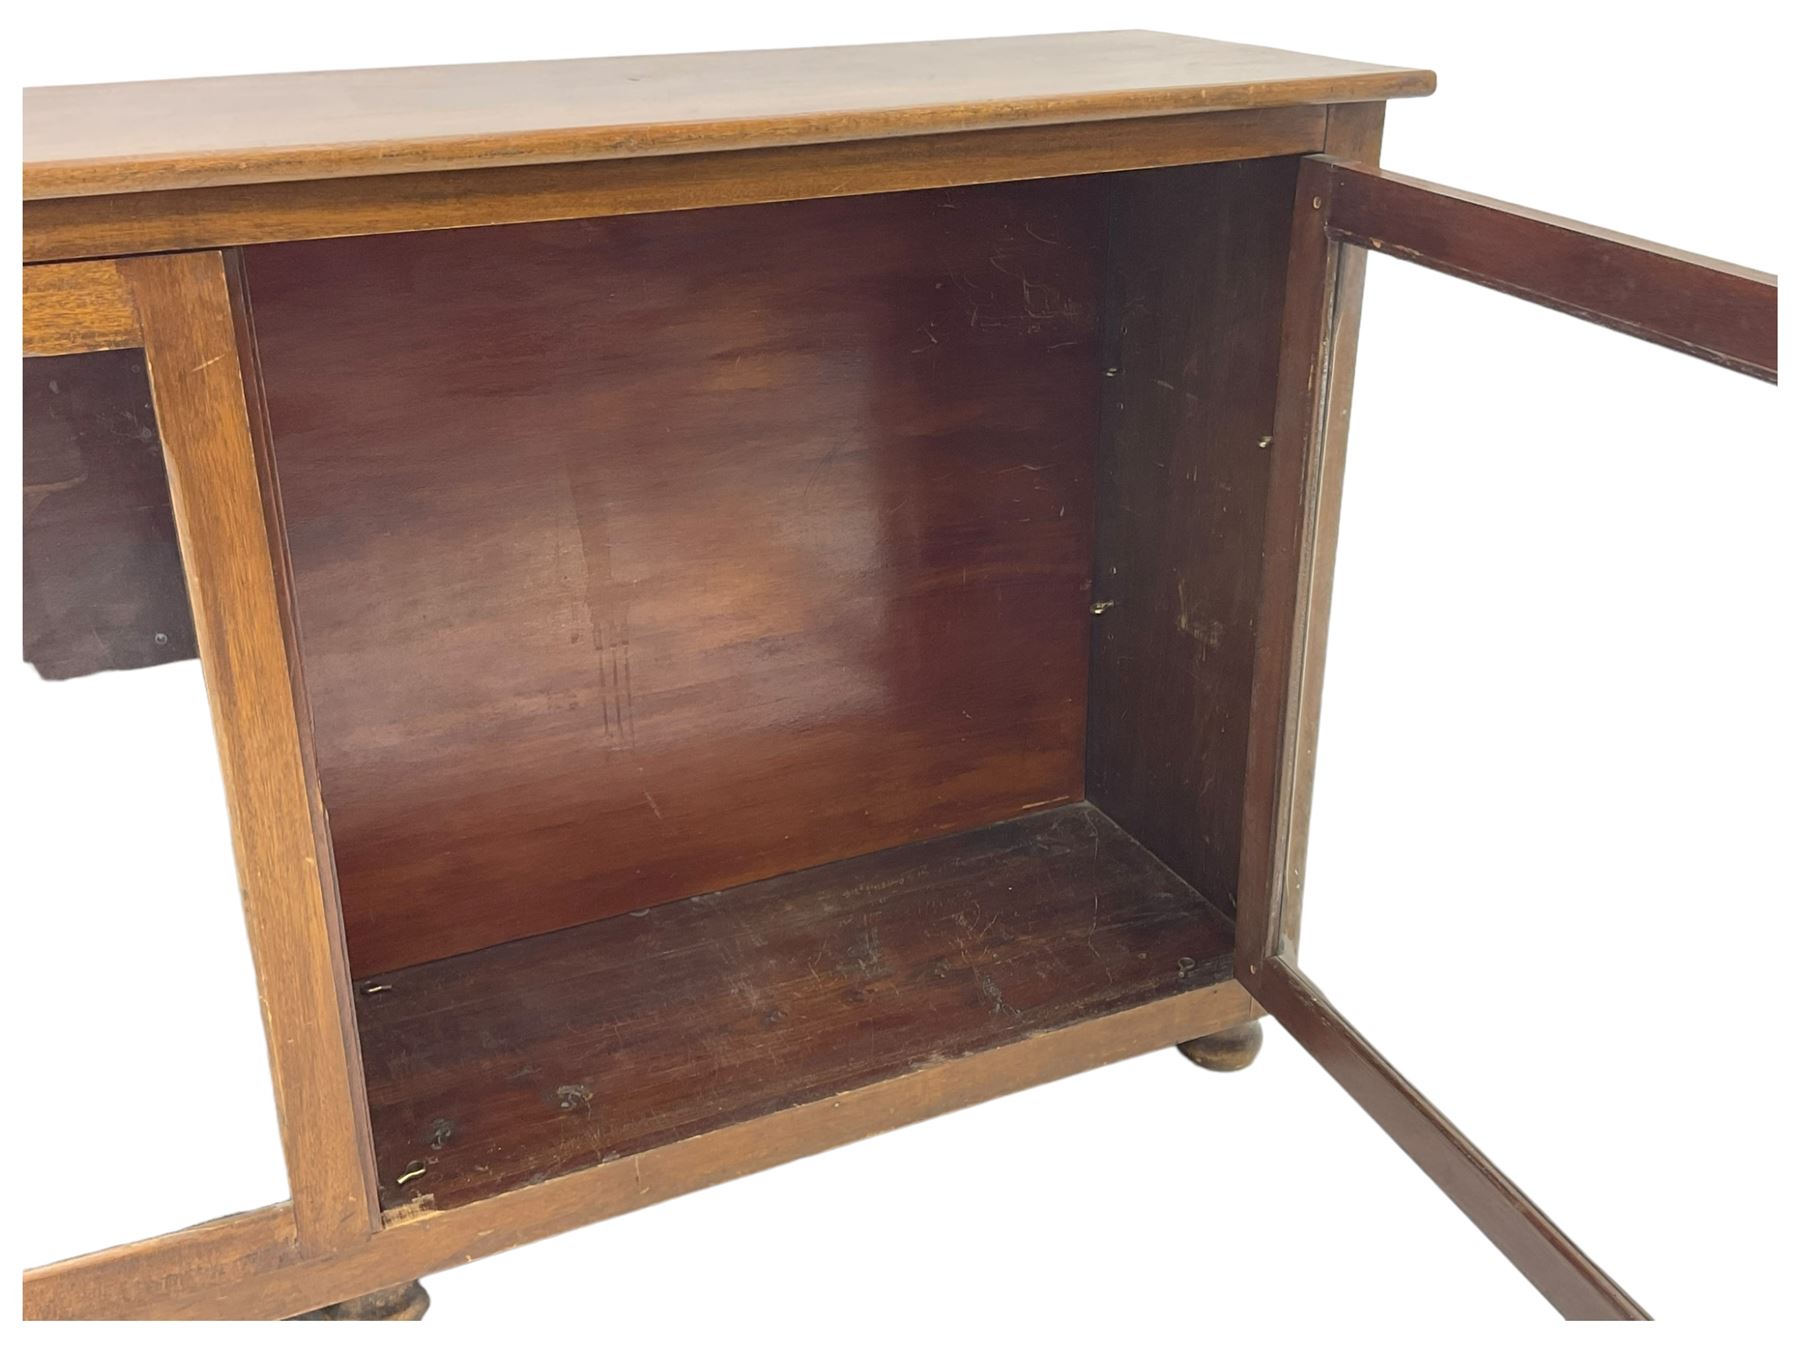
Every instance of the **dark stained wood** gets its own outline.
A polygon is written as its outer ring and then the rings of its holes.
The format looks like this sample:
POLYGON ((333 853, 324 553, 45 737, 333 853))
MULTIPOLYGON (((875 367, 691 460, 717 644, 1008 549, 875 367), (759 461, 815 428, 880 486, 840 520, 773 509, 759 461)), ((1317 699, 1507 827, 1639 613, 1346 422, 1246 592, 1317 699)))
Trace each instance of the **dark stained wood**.
POLYGON ((50 266, 30 266, 22 269, 23 355, 50 356, 142 346, 135 310, 117 264, 109 260, 50 266))
POLYGON ((1334 164, 1328 230, 1334 239, 1390 254, 1772 382, 1777 376, 1777 282, 1772 275, 1539 212, 1356 164, 1334 164))
POLYGON ((1099 811, 1080 803, 940 840, 928 841, 365 980, 359 1008, 384 1204, 388 1209, 450 1207, 825 1097, 1229 978, 1231 924, 1099 811))
POLYGON ((353 968, 364 975, 978 824, 1082 796, 1097 358, 1100 191, 1095 179, 277 247, 247 252, 250 289, 292 561, 296 607, 353 968))
POLYGON ((22 387, 23 420, 22 605, 24 657, 47 679, 63 679, 109 670, 134 669, 192 658, 197 651, 162 451, 142 350, 122 349, 24 360, 22 387))
POLYGON ((1271 958, 1261 969, 1252 990, 1259 1003, 1290 1032, 1564 1317, 1574 1320, 1647 1320, 1648 1315, 1353 1028, 1304 975, 1282 958, 1271 958))
POLYGON ((292 183, 266 183, 25 201, 22 230, 24 257, 32 261, 644 213, 958 186, 1315 152, 1329 145, 1327 110, 1313 105, 893 137, 819 145, 488 169, 388 174, 292 183))
POLYGON ((32 198, 752 148, 1243 108, 1374 100, 1431 92, 1435 82, 1429 71, 1391 68, 1163 33, 1111 32, 824 48, 360 70, 27 89, 24 104, 24 197, 32 198))
POLYGON ((1103 609, 1095 620, 1088 743, 1088 796, 1192 883, 1224 907, 1235 905, 1259 565, 1290 212, 1297 166, 1293 160, 1265 160, 1122 176, 1115 180, 1110 233, 1094 600, 1103 609))
MULTIPOLYGON (((1310 539, 1304 595, 1297 593, 1294 602, 1305 606, 1304 642, 1297 682, 1291 783, 1282 807, 1285 817, 1284 867, 1285 889, 1280 908, 1283 949, 1293 955, 1299 938, 1324 683, 1326 645, 1347 462, 1349 420, 1367 257, 1366 250, 1339 250, 1332 293, 1333 344, 1329 398, 1318 426, 1319 454, 1309 525, 1310 539)), ((1385 116, 1384 103, 1333 106, 1327 124, 1327 153, 1372 165, 1378 163, 1385 116)), ((1317 231, 1308 200, 1308 229, 1317 231)))
POLYGON ((1332 184, 1323 159, 1302 161, 1293 192, 1275 412, 1266 490, 1257 507, 1263 514, 1260 570, 1254 576, 1258 600, 1243 777, 1236 943, 1239 978, 1249 982, 1284 945, 1284 910, 1293 886, 1291 841, 1301 747, 1302 670, 1314 611, 1302 589, 1310 577, 1326 451, 1334 338, 1339 332, 1335 301, 1343 250, 1323 230, 1332 184))
MULTIPOLYGON (((1646 1315, 1340 1016, 1291 962, 1295 948, 1329 603, 1364 256, 1328 231, 1345 179, 1325 157, 1303 163, 1294 198, 1276 425, 1268 496, 1245 802, 1235 969, 1258 1003, 1295 1036, 1560 1311, 1572 1318, 1642 1318, 1646 1315)), ((1365 142, 1378 139, 1379 123, 1359 129, 1365 142)))

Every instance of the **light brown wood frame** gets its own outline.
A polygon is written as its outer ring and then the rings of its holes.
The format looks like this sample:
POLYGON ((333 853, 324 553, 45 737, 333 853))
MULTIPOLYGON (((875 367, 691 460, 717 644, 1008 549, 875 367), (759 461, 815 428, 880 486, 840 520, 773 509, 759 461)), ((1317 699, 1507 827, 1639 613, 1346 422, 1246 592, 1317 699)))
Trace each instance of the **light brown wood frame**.
POLYGON ((1385 104, 1269 108, 897 137, 878 140, 454 171, 424 172, 28 200, 23 205, 23 258, 30 263, 334 237, 621 215, 1047 178, 1339 150, 1328 131, 1327 120, 1385 104))
POLYGON ((1645 1312, 1357 1032, 1297 966, 1298 926, 1322 687, 1324 648, 1348 427, 1349 392, 1366 249, 1386 252, 1764 379, 1776 379, 1776 281, 1772 276, 1326 156, 1313 156, 1301 166, 1295 201, 1254 686, 1236 956, 1239 979, 1566 1318, 1644 1320, 1645 1312))
POLYGON ((255 1216, 257 1239, 294 1254, 318 1252, 367 1233, 374 1224, 373 1166, 339 922, 310 780, 303 763, 301 723, 284 643, 277 560, 265 522, 246 373, 224 258, 212 252, 25 269, 25 351, 28 356, 143 346, 228 801, 234 850, 258 983, 292 1201, 255 1216))
POLYGON ((22 352, 26 357, 63 355, 141 346, 142 339, 136 310, 119 263, 110 260, 24 269, 22 284, 22 352))
MULTIPOLYGON (((285 1263, 364 1239, 376 1224, 373 1161, 339 920, 309 766, 304 763, 301 712, 285 646, 280 557, 265 521, 261 471, 253 433, 254 377, 234 315, 237 289, 220 253, 207 252, 25 268, 23 350, 28 357, 142 346, 145 354, 227 798, 233 843, 260 998, 292 1200, 190 1230, 189 1258, 231 1277, 251 1265, 285 1263)), ((103 1306, 92 1315, 129 1316, 136 1308, 103 1306)), ((26 1311, 33 1307, 33 1273, 26 1274, 26 1311)), ((153 1290, 137 1296, 153 1309, 153 1290)))

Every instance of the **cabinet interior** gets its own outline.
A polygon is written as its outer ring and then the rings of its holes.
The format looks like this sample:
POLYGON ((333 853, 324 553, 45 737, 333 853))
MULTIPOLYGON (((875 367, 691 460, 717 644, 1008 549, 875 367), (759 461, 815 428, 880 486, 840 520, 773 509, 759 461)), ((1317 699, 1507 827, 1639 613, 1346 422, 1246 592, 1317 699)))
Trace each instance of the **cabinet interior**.
MULTIPOLYGON (((384 1209, 447 1208, 1229 978, 1252 656, 1294 158, 750 206, 262 245, 242 251, 272 517, 285 545, 291 628, 351 972, 384 1209)), ((44 552, 36 584, 103 606, 107 581, 44 552)), ((173 548, 153 548, 134 570, 134 595, 167 598, 182 566, 173 548)), ((167 498, 167 480, 100 468, 90 490, 167 498)))

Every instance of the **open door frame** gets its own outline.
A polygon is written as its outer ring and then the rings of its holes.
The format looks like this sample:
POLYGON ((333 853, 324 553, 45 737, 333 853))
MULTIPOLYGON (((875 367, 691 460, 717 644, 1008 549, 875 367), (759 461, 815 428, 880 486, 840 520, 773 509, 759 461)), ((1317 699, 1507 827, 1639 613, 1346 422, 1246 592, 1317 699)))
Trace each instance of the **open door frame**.
POLYGON ((1303 160, 1297 185, 1284 316, 1251 715, 1235 958, 1237 978, 1567 1319, 1645 1320, 1649 1315, 1355 1030, 1297 966, 1297 938, 1331 584, 1366 251, 1381 251, 1772 382, 1776 377, 1776 277, 1320 154, 1303 160))

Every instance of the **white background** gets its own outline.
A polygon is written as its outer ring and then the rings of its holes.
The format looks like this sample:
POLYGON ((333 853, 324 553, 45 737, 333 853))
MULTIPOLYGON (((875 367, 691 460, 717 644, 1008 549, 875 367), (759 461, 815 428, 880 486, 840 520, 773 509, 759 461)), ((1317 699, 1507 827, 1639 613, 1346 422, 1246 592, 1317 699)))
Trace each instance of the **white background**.
MULTIPOLYGON (((1796 455, 1788 397, 1752 381, 1382 258, 1369 275, 1302 958, 1342 1009, 1659 1318, 1664 1345, 1785 1323, 1796 1249, 1792 1022, 1796 455)), ((1307 1344, 1365 1334, 1389 1344, 1534 1344, 1566 1334, 1537 1296, 1285 1036, 1274 1028, 1259 1064, 1235 1078, 1204 1074, 1165 1052, 997 1102, 435 1277, 424 1337, 483 1344, 500 1334, 614 1345, 1307 1344)), ((12 16, 15 84, 1145 26, 1438 70, 1439 95, 1390 107, 1384 162, 1400 170, 1775 271, 1796 231, 1786 195, 1790 76, 1771 6, 1717 2, 1659 20, 1656 7, 1575 4, 934 4, 875 6, 241 4, 27 6, 12 16)), ((191 664, 52 687, 7 667, 7 941, 12 1009, 4 1207, 21 1266, 276 1200, 285 1190, 198 669, 191 664)), ((43 1337, 112 1338, 118 1329, 32 1329, 43 1337)), ((15 633, 18 587, 8 578, 0 624, 15 633)))

